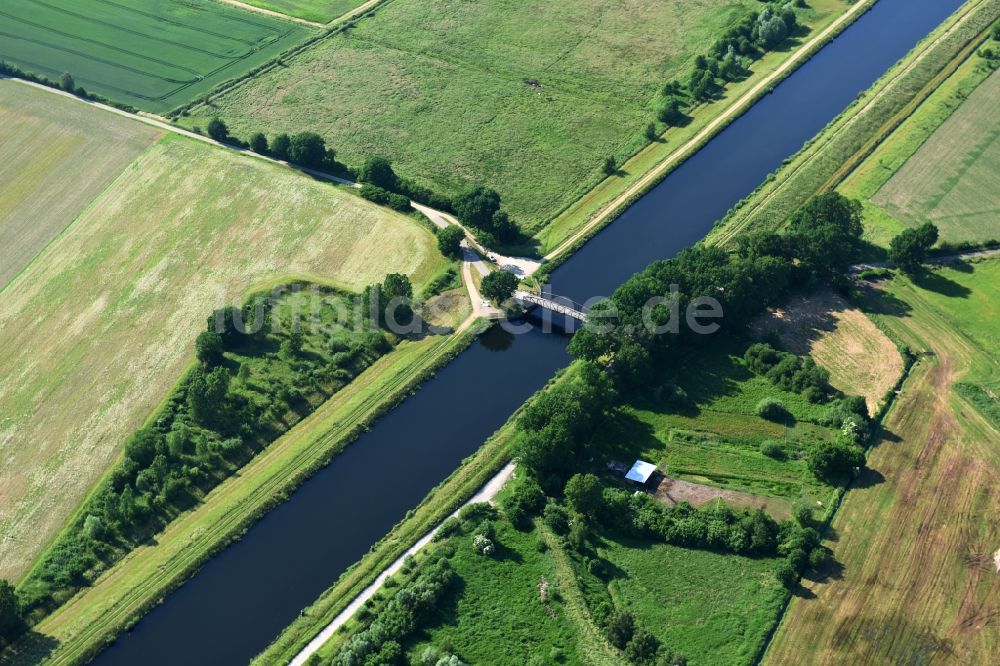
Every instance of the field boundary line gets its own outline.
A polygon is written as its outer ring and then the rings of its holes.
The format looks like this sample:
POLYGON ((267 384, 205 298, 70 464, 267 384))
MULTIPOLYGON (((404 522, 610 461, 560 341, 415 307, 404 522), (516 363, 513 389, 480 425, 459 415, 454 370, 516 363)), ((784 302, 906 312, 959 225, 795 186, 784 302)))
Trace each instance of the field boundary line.
POLYGON ((855 4, 820 32, 807 41, 790 57, 736 100, 693 137, 671 153, 645 175, 610 202, 601 208, 593 218, 564 240, 543 258, 547 261, 552 261, 569 251, 595 231, 611 221, 619 211, 637 196, 642 194, 666 174, 700 149, 705 141, 714 136, 758 101, 759 96, 815 55, 815 49, 824 45, 874 5, 877 0, 868 0, 855 4))
POLYGON ((294 22, 311 27, 321 29, 325 28, 328 24, 308 20, 257 6, 237 0, 214 0, 217 2, 272 17, 294 22))

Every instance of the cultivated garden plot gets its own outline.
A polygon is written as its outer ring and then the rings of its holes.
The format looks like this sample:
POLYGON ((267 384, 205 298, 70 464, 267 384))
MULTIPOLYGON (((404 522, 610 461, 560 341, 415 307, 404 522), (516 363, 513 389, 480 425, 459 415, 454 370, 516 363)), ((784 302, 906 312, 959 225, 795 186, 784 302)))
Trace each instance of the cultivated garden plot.
POLYGON ((314 33, 311 29, 299 24, 251 12, 210 0, 7 0, 0 9, 3 24, 0 30, 0 59, 27 71, 57 81, 65 73, 71 74, 76 85, 116 101, 160 114, 189 101, 224 81, 240 75, 265 62, 314 33))
POLYGON ((0 366, 17 369, 0 385, 0 443, 5 461, 0 477, 4 495, 0 510, 0 576, 18 577, 118 454, 125 438, 142 424, 193 360, 193 341, 213 309, 241 302, 248 288, 289 277, 309 277, 354 292, 392 272, 407 273, 420 289, 444 263, 432 233, 416 222, 326 183, 314 181, 286 169, 172 135, 146 151, 7 289, 0 317, 0 366))

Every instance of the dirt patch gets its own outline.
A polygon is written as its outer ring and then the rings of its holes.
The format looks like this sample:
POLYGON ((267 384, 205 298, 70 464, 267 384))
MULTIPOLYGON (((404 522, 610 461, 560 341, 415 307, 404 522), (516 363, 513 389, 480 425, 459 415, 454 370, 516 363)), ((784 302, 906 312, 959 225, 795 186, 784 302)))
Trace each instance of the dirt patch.
POLYGON ((659 501, 671 506, 683 502, 687 502, 696 507, 702 506, 712 501, 720 499, 735 507, 750 509, 762 509, 775 518, 781 520, 791 517, 791 506, 787 501, 751 493, 718 488, 671 477, 663 476, 655 491, 655 495, 659 501))
POLYGON ((877 411, 885 395, 895 384, 903 370, 903 360, 892 341, 859 310, 850 306, 843 298, 828 289, 810 295, 793 299, 781 308, 776 308, 757 318, 752 327, 759 334, 776 333, 786 350, 799 354, 808 354, 831 373, 831 384, 846 393, 864 396, 871 414, 877 411))

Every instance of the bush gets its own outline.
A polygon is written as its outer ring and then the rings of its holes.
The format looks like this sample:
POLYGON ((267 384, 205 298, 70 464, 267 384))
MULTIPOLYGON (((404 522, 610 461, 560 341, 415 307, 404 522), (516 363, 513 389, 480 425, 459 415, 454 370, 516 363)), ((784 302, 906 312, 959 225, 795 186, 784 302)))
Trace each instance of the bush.
POLYGON ((768 420, 776 422, 784 422, 790 415, 784 404, 780 401, 774 398, 763 398, 756 406, 756 413, 761 417, 768 420))
POLYGON ((792 566, 787 562, 782 562, 775 571, 775 577, 781 585, 787 589, 791 589, 795 587, 798 581, 798 575, 792 566))
POLYGON ((492 556, 495 551, 495 547, 494 543, 490 538, 483 534, 476 534, 473 538, 473 549, 479 554, 485 556, 492 556))
POLYGON ((258 154, 265 155, 268 153, 268 142, 266 137, 263 133, 257 132, 251 136, 248 143, 248 147, 254 152, 258 154))
POLYGON ((864 467, 865 463, 864 453, 859 447, 840 443, 830 443, 824 442, 816 445, 810 454, 808 461, 809 468, 818 478, 831 482, 836 482, 845 476, 853 474, 855 468, 864 467))
POLYGON ((229 137, 228 129, 224 121, 217 117, 210 120, 207 126, 207 132, 209 137, 216 141, 223 142, 227 141, 229 137))
POLYGON ((782 444, 774 440, 765 440, 761 446, 761 453, 771 458, 778 460, 783 460, 787 458, 786 453, 782 444))
POLYGON ((566 510, 555 502, 550 500, 546 505, 543 511, 543 521, 552 531, 558 535, 566 535, 569 531, 569 519, 566 510))

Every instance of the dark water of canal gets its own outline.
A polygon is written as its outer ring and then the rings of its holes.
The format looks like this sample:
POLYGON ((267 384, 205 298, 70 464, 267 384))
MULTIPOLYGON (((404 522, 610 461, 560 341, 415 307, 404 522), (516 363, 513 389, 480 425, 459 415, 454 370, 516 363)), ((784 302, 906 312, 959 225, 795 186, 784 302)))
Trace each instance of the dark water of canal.
MULTIPOLYGON (((306 607, 507 419, 519 405, 568 362, 565 336, 535 332, 508 339, 496 335, 477 341, 426 384, 250 530, 244 538, 212 559, 202 570, 95 660, 99 665, 152 666, 246 664, 306 607)), ((553 291, 579 302, 605 294, 653 260, 669 257, 703 237, 727 210, 746 195, 960 5, 962 0, 880 0, 877 5, 586 245, 552 275, 553 291)))

